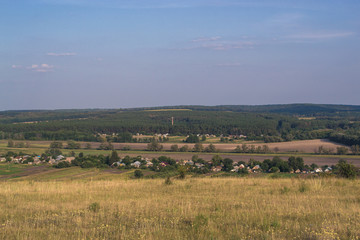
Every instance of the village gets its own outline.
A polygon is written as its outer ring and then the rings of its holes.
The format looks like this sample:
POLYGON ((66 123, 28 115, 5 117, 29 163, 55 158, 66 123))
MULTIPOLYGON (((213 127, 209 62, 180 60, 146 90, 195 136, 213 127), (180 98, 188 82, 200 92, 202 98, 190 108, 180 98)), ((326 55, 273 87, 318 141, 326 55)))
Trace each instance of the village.
MULTIPOLYGON (((142 156, 132 157, 127 156, 120 158, 120 157, 110 160, 112 156, 83 156, 80 152, 79 156, 66 156, 60 155, 54 156, 48 156, 44 154, 35 156, 26 154, 24 155, 11 156, 12 153, 0 157, 0 162, 5 163, 19 164, 36 165, 46 165, 61 168, 75 166, 79 166, 83 168, 94 167, 125 169, 149 169, 155 171, 165 171, 169 169, 175 169, 181 166, 185 166, 188 171, 201 174, 222 172, 239 173, 243 174, 252 173, 270 173, 283 172, 299 174, 309 174, 332 173, 335 166, 324 166, 320 167, 315 164, 308 165, 304 165, 302 158, 290 157, 287 162, 278 157, 274 157, 272 160, 267 159, 262 162, 251 159, 247 163, 242 161, 237 162, 229 158, 222 159, 219 155, 215 155, 211 161, 205 161, 196 155, 191 158, 193 159, 175 160, 165 156, 150 159, 142 156), (98 163, 90 164, 83 164, 90 162, 100 161, 98 163)), ((113 152, 117 155, 116 151, 113 152)))

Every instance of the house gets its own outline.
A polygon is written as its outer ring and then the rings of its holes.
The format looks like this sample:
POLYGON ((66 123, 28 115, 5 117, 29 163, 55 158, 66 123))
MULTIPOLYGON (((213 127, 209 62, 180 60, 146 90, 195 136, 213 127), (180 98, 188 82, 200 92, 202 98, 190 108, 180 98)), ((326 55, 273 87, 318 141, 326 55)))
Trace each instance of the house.
POLYGON ((121 167, 125 166, 125 164, 119 161, 117 162, 115 162, 110 166, 115 167, 121 167))
POLYGON ((70 163, 76 158, 74 157, 66 157, 65 160, 66 161, 70 163))
POLYGON ((252 170, 261 170, 261 167, 258 165, 257 165, 253 167, 252 170))
POLYGON ((318 169, 315 169, 315 173, 322 173, 324 171, 320 168, 316 168, 318 169))
POLYGON ((184 160, 185 164, 188 165, 194 165, 194 162, 191 160, 184 160))
POLYGON ((332 168, 331 167, 327 167, 324 171, 328 173, 332 172, 332 168))
POLYGON ((220 172, 222 169, 222 167, 220 166, 215 166, 217 167, 212 167, 211 171, 216 172, 220 172))
POLYGON ((241 169, 245 168, 245 165, 244 164, 240 164, 239 167, 239 169, 241 169))
POLYGON ((297 173, 301 173, 301 171, 302 170, 298 169, 294 172, 297 173))
POLYGON ((166 164, 168 163, 162 162, 161 161, 160 166, 165 167, 169 164, 166 164))
POLYGON ((230 171, 233 172, 238 172, 240 168, 239 166, 234 166, 234 168, 230 171))
POLYGON ((196 163, 195 166, 199 168, 205 167, 204 166, 204 164, 200 163, 196 163))
POLYGON ((22 157, 18 156, 14 158, 13 157, 12 162, 17 163, 21 163, 22 161, 22 157))
POLYGON ((139 168, 141 166, 141 162, 137 161, 135 161, 135 162, 130 165, 137 168, 139 168))
POLYGON ((56 161, 59 161, 65 158, 63 155, 59 155, 56 157, 56 161))
POLYGON ((52 158, 49 160, 49 164, 55 164, 56 162, 56 160, 52 158))
POLYGON ((145 166, 148 167, 152 167, 153 165, 153 164, 150 160, 146 160, 146 162, 145 166))
POLYGON ((0 158, 0 162, 5 162, 6 160, 6 158, 2 157, 0 158))

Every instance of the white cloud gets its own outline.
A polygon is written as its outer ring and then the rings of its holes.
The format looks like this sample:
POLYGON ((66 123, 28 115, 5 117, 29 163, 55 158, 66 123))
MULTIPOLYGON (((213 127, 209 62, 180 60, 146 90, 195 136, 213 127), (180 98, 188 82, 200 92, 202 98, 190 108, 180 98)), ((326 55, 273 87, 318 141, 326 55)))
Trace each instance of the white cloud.
POLYGON ((226 40, 219 36, 213 36, 215 37, 210 37, 198 38, 191 41, 191 45, 186 47, 180 48, 180 50, 184 50, 203 49, 216 50, 221 51, 225 50, 238 49, 245 49, 252 48, 256 44, 248 39, 247 41, 248 37, 242 37, 243 40, 230 41, 226 40))
POLYGON ((203 42, 216 41, 221 39, 221 38, 220 36, 217 36, 213 37, 201 38, 193 39, 192 42, 203 42))
POLYGON ((15 69, 21 69, 24 67, 21 65, 12 65, 12 68, 15 69))
POLYGON ((219 51, 226 50, 237 49, 252 48, 254 45, 254 43, 250 41, 243 41, 233 42, 229 42, 223 41, 225 42, 211 43, 204 44, 200 47, 203 48, 205 48, 213 50, 221 50, 219 51))
POLYGON ((49 72, 53 71, 54 67, 55 66, 47 64, 43 64, 37 65, 39 64, 34 64, 28 67, 25 68, 27 69, 34 72, 49 72))
POLYGON ((51 52, 46 54, 48 56, 57 56, 55 57, 62 56, 75 56, 78 54, 76 53, 71 52, 63 53, 54 53, 51 52))

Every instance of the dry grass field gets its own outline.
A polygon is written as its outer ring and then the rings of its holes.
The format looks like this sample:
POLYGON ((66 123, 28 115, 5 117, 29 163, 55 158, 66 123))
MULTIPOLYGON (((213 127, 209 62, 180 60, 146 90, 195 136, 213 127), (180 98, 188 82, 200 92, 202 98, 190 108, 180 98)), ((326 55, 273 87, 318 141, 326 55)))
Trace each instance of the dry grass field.
MULTIPOLYGON (((336 153, 336 148, 340 146, 344 146, 344 145, 331 142, 325 139, 318 139, 314 140, 306 140, 286 142, 274 143, 254 143, 250 141, 242 142, 248 145, 260 146, 267 145, 273 152, 277 148, 279 152, 292 152, 309 153, 313 153, 321 146, 325 147, 324 148, 333 150, 334 153, 336 153)), ((235 143, 237 144, 231 143, 213 143, 217 150, 224 152, 232 152, 239 144, 240 146, 243 144, 235 143)), ((146 143, 114 143, 114 147, 121 149, 123 146, 128 146, 132 149, 137 150, 141 150, 146 149, 147 145, 146 143)), ((180 147, 187 145, 190 149, 194 147, 194 144, 174 143, 162 143, 164 150, 170 150, 171 145, 177 144, 180 147)), ((93 146, 94 148, 98 147, 99 143, 94 143, 93 146)), ((207 142, 203 143, 204 147, 209 145, 207 142)))
MULTIPOLYGON (((279 152, 283 152, 287 153, 292 152, 308 153, 312 153, 316 150, 321 146, 327 149, 332 149, 335 154, 336 152, 336 148, 343 145, 335 143, 325 139, 318 139, 314 140, 304 140, 287 142, 273 143, 255 143, 251 141, 243 142, 249 146, 253 145, 256 146, 260 146, 267 145, 273 152, 277 148, 279 152)), ((148 143, 112 143, 116 149, 121 149, 124 147, 129 146, 133 150, 143 150, 147 148, 148 143)), ((215 145, 216 149, 222 152, 232 152, 239 145, 241 146, 242 143, 212 143, 215 145)), ((51 142, 52 141, 27 141, 32 148, 48 148, 51 142)), ((164 150, 170 150, 171 145, 177 144, 180 147, 187 145, 191 150, 194 146, 194 144, 180 143, 161 143, 164 150)), ((100 142, 90 142, 92 148, 95 149, 100 146, 100 142)), ((4 147, 7 145, 7 141, 3 140, 0 143, 4 147)), ((85 148, 87 143, 85 142, 80 142, 82 148, 85 148)), ((206 142, 204 144, 203 142, 204 148, 210 144, 206 142)), ((66 140, 62 143, 66 146, 66 140)))
POLYGON ((184 180, 173 179, 173 184, 166 185, 163 179, 151 180, 130 180, 114 179, 103 180, 87 178, 81 180, 65 181, 43 181, 23 180, 2 182, 0 186, 0 239, 320 239, 360 239, 360 182, 334 178, 301 180, 297 179, 233 178, 191 178, 184 180))

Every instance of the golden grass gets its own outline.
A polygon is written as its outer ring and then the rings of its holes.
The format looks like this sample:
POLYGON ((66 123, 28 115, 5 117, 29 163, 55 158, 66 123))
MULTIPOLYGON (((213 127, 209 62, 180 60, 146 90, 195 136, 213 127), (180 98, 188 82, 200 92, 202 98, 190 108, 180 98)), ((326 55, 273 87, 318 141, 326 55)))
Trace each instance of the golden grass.
POLYGON ((0 186, 0 239, 7 239, 360 239, 360 181, 351 181, 340 179, 317 179, 301 180, 297 179, 211 178, 192 178, 184 180, 173 180, 173 185, 165 185, 163 179, 151 180, 99 180, 51 181, 40 182, 32 181, 3 182, 0 186))

